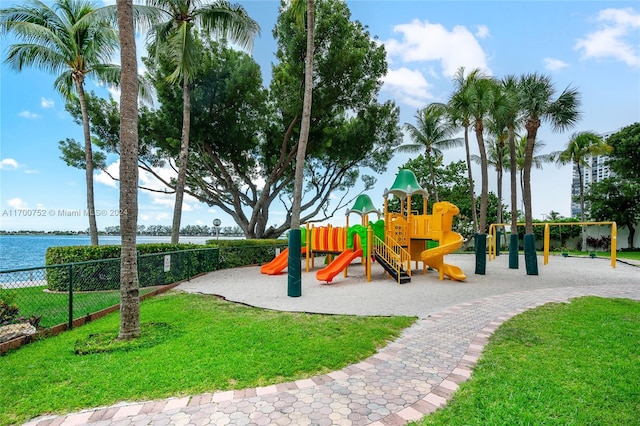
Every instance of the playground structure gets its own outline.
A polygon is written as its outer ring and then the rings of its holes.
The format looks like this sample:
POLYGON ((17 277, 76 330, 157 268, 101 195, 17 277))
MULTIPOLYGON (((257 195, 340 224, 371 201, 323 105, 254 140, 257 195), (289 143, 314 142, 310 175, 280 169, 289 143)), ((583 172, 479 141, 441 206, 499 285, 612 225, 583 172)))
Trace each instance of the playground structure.
MULTIPOLYGON (((611 226, 611 242, 610 251, 611 265, 614 269, 616 266, 617 240, 617 226, 616 222, 544 222, 540 223, 533 223, 533 226, 544 226, 543 243, 543 253, 544 265, 548 264, 549 260, 550 236, 550 226, 601 226, 599 225, 611 226)), ((497 248, 497 229, 500 227, 510 226, 510 224, 490 224, 489 231, 488 257, 489 261, 496 258, 497 248)), ((525 223, 518 223, 517 226, 525 226, 525 223)))
MULTIPOLYGON (((427 191, 421 187, 412 171, 403 169, 399 171, 392 187, 384 191, 384 210, 382 214, 374 206, 370 198, 364 194, 358 197, 352 209, 346 211, 346 227, 321 226, 317 227, 307 224, 301 231, 302 248, 301 253, 305 255, 307 273, 313 266, 316 255, 326 255, 327 265, 316 272, 316 279, 330 283, 341 272, 348 277, 348 267, 354 260, 361 258, 366 271, 367 281, 371 281, 371 267, 375 260, 389 275, 400 284, 410 282, 413 260, 418 270, 420 260, 423 262, 423 274, 430 267, 438 271, 440 281, 446 276, 455 281, 464 281, 467 277, 460 268, 444 262, 444 256, 460 248, 463 242, 462 236, 451 230, 453 216, 460 213, 458 207, 446 201, 434 203, 432 214, 427 214, 427 191), (411 197, 420 194, 423 198, 423 206, 421 214, 411 209, 411 197), (400 212, 389 212, 389 195, 399 198, 400 212), (349 216, 352 212, 361 216, 361 223, 349 227, 349 216), (369 223, 369 214, 377 214, 377 221, 369 223)), ((287 266, 288 253, 285 249, 272 261, 261 268, 262 273, 273 275, 281 273, 287 266)))

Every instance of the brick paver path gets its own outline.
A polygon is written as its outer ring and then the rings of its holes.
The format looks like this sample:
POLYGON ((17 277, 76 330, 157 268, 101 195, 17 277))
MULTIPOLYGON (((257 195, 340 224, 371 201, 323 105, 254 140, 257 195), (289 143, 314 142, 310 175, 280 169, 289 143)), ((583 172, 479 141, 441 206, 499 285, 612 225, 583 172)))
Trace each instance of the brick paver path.
POLYGON ((90 424, 97 425, 294 425, 401 425, 419 418, 445 404, 461 382, 468 379, 488 338, 499 325, 514 315, 549 302, 564 302, 576 297, 591 295, 612 298, 628 298, 640 300, 640 278, 638 284, 604 284, 599 286, 555 288, 511 293, 489 297, 475 302, 462 304, 418 321, 396 340, 368 359, 335 372, 309 379, 257 388, 146 402, 123 404, 61 416, 40 417, 27 424, 41 426, 90 424))

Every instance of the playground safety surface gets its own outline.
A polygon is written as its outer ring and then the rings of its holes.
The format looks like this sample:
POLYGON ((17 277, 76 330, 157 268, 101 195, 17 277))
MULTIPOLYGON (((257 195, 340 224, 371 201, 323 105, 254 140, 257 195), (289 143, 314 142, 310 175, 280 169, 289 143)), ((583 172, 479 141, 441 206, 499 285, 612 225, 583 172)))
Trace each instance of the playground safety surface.
POLYGON ((302 380, 263 387, 141 402, 127 402, 61 416, 45 416, 32 420, 28 425, 227 425, 400 425, 418 419, 444 405, 462 382, 468 379, 489 337, 504 321, 522 312, 549 302, 565 302, 573 298, 590 295, 602 297, 640 299, 640 265, 618 262, 616 268, 611 267, 608 259, 551 256, 548 266, 538 256, 539 276, 526 276, 524 258, 520 257, 520 270, 508 269, 508 258, 505 254, 487 263, 486 275, 474 275, 474 255, 447 255, 446 261, 461 267, 467 275, 467 282, 439 281, 435 270, 423 275, 421 270, 414 270, 411 283, 400 285, 384 276, 381 268, 374 266, 373 282, 365 282, 363 266, 350 266, 348 278, 338 275, 330 285, 315 280, 315 271, 302 274, 302 297, 287 297, 287 275, 273 276, 260 275, 259 266, 213 272, 184 283, 176 288, 183 291, 219 295, 231 301, 277 310, 367 315, 411 315, 420 318, 396 340, 361 362, 331 373, 302 380))

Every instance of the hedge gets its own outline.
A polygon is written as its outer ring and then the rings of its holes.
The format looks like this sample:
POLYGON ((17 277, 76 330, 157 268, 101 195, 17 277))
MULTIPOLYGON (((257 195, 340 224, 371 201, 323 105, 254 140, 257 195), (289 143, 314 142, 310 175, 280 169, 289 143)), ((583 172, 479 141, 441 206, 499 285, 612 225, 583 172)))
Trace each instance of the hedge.
MULTIPOLYGON (((120 289, 120 245, 107 245, 105 246, 67 246, 51 247, 47 250, 46 259, 47 268, 46 277, 49 290, 56 291, 68 291, 70 272, 72 270, 73 287, 74 291, 98 291, 120 289)), ((166 284, 186 279, 197 274, 219 269, 219 254, 215 247, 190 244, 154 244, 138 244, 138 257, 139 287, 146 287, 166 284), (170 271, 165 270, 165 255, 169 256, 170 271)))
MULTIPOLYGON (((194 275, 219 269, 232 268, 250 265, 260 265, 273 260, 277 248, 281 249, 287 246, 287 240, 208 240, 205 245, 156 243, 138 245, 139 287, 146 287, 167 284, 186 279, 194 275), (164 272, 166 254, 170 255, 170 271, 164 272)), ((74 291, 98 291, 120 289, 120 245, 104 245, 102 246, 66 246, 50 247, 46 254, 46 277, 49 290, 56 291, 68 291, 70 270, 72 271, 73 287, 74 291)))
POLYGON ((252 239, 248 240, 208 240, 205 244, 218 246, 220 250, 220 269, 233 268, 251 265, 261 265, 270 262, 275 256, 276 249, 282 249, 287 247, 287 240, 278 239, 280 240, 272 239, 268 240, 258 239, 252 239))

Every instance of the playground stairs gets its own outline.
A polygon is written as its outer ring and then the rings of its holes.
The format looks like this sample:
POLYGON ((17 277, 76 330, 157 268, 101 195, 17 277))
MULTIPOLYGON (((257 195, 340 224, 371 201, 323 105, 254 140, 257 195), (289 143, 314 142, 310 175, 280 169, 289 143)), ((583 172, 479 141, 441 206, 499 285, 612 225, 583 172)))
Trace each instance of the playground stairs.
POLYGON ((401 266, 397 265, 393 265, 388 262, 384 257, 375 253, 375 258, 378 262, 392 278, 400 284, 404 284, 411 281, 411 277, 401 266))
POLYGON ((392 278, 400 284, 411 282, 411 273, 409 269, 411 264, 411 258, 409 253, 405 248, 401 246, 392 238, 387 236, 384 241, 377 237, 373 237, 373 255, 378 262, 392 278))

